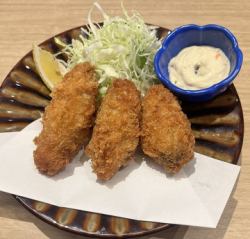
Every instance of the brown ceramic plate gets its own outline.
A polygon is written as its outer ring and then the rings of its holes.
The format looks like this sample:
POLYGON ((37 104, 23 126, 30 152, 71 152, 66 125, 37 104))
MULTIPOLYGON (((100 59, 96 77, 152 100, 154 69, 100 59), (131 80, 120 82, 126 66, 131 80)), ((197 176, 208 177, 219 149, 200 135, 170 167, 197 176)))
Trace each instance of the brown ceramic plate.
MULTIPOLYGON (((196 139, 195 151, 230 163, 237 164, 241 149, 243 140, 243 129, 244 127, 242 109, 235 87, 232 84, 225 92, 209 102, 193 104, 182 102, 182 106, 184 111, 188 116, 192 124, 192 128, 196 139)), ((37 73, 32 57, 32 53, 28 52, 12 69, 5 79, 0 89, 0 132, 19 131, 31 122, 41 116, 45 107, 50 101, 50 92, 43 83, 37 73)), ((150 222, 146 222, 133 220, 111 216, 76 210, 59 207, 52 205, 18 196, 14 197, 26 208, 41 219, 61 229, 88 236, 99 237, 132 237, 144 235, 169 228, 173 225, 150 222)), ((77 38, 81 33, 80 26, 57 35, 64 42, 70 43, 73 38, 77 38)), ((41 44, 42 47, 54 53, 58 52, 61 48, 54 42, 54 38, 50 38, 41 44)), ((161 27, 157 28, 157 37, 164 37, 170 30, 161 27)))

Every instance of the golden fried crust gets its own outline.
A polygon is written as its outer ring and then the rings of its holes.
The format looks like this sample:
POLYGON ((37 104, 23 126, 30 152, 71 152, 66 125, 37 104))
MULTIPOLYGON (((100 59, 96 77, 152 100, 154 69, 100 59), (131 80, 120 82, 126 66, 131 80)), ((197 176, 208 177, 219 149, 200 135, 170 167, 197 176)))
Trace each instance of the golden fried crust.
POLYGON ((93 132, 92 138, 89 144, 86 148, 86 153, 92 160, 92 167, 98 178, 102 180, 108 180, 118 171, 120 167, 126 164, 133 154, 139 142, 140 126, 139 127, 141 109, 140 94, 132 82, 127 80, 115 80, 103 100, 98 113, 93 132))
POLYGON ((157 163, 163 166, 167 172, 174 173, 178 172, 184 164, 193 159, 194 151, 194 145, 195 141, 191 129, 190 123, 185 115, 182 111, 180 106, 173 94, 161 85, 155 85, 150 88, 143 100, 142 107, 143 107, 142 122, 142 134, 141 141, 143 152, 150 157, 157 163))
POLYGON ((43 129, 39 136, 35 140, 37 147, 34 153, 34 161, 37 167, 40 172, 51 176, 56 174, 60 171, 64 169, 67 164, 74 158, 86 141, 89 134, 90 128, 93 124, 93 118, 96 108, 96 98, 98 91, 98 84, 95 77, 94 68, 88 63, 84 63, 76 66, 70 72, 66 74, 62 82, 57 86, 52 95, 52 99, 50 103, 46 108, 43 118, 43 129))

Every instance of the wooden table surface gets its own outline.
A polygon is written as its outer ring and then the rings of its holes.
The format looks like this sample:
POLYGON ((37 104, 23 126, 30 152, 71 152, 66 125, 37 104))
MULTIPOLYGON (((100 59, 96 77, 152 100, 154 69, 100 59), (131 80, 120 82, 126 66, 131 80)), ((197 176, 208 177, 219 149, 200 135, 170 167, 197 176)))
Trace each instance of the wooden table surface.
MULTIPOLYGON (((250 237, 250 113, 250 17, 250 0, 206 0, 202 1, 196 0, 185 1, 181 0, 155 1, 149 0, 123 1, 127 10, 138 10, 147 22, 172 29, 183 24, 193 23, 200 24, 217 23, 230 29, 236 36, 244 55, 244 63, 240 74, 235 82, 243 107, 245 123, 245 136, 241 159, 242 168, 237 186, 227 205, 217 228, 213 229, 186 227, 158 233, 146 238, 202 239, 241 239, 250 237)), ((31 49, 33 43, 38 43, 60 32, 86 23, 87 14, 93 2, 85 0, 1 0, 0 4, 0 83, 12 67, 21 57, 31 49)), ((83 237, 61 231, 41 221, 27 211, 10 195, 0 192, 0 239, 13 239, 30 238, 41 239, 50 238, 54 239, 83 238, 83 237)), ((113 0, 105 1, 98 1, 108 13, 113 15, 121 14, 120 1, 113 0)), ((99 14, 93 13, 94 19, 99 22, 102 18, 99 14)))

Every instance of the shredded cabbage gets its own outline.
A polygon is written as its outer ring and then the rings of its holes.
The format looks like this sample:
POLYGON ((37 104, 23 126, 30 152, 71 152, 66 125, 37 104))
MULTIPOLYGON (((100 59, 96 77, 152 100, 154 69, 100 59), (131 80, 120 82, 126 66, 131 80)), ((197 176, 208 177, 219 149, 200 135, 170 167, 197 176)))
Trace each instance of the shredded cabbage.
POLYGON ((158 82, 158 80, 154 72, 153 62, 155 53, 159 48, 161 44, 160 40, 157 39, 155 32, 155 27, 149 26, 145 24, 141 16, 135 12, 130 17, 122 5, 124 16, 120 17, 120 16, 111 17, 106 14, 98 3, 95 2, 88 15, 88 25, 87 30, 82 28, 83 35, 80 35, 80 38, 72 41, 71 45, 65 45, 61 53, 67 54, 68 58, 67 62, 60 61, 66 67, 66 72, 70 70, 79 63, 88 61, 92 63, 96 68, 99 84, 99 92, 102 97, 106 92, 113 79, 118 78, 125 78, 131 80, 140 91, 143 96, 148 88, 152 85, 158 82), (102 27, 92 22, 91 14, 95 6, 101 12, 104 19, 102 27))

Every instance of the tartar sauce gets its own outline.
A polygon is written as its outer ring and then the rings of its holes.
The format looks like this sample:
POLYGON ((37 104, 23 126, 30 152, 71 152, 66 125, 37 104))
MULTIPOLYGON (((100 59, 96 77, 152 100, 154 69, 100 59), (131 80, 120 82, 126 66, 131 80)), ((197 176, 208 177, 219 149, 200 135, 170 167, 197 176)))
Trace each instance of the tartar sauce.
POLYGON ((224 53, 221 49, 208 46, 193 46, 182 49, 178 54, 178 55, 171 59, 168 66, 169 75, 170 81, 180 88, 190 90, 194 90, 203 89, 211 86, 219 82, 227 77, 230 71, 230 63, 228 59, 224 53))

